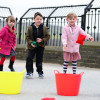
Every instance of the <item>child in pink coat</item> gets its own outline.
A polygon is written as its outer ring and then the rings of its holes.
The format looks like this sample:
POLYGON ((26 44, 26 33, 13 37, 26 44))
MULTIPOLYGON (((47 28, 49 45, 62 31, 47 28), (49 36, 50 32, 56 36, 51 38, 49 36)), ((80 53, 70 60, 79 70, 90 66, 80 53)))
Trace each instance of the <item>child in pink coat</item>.
POLYGON ((83 30, 79 26, 75 25, 75 23, 77 20, 77 15, 74 13, 72 12, 68 14, 66 19, 68 23, 69 24, 65 26, 62 31, 62 37, 63 51, 63 57, 64 61, 63 66, 63 72, 66 73, 67 71, 67 69, 69 61, 72 61, 73 69, 73 74, 76 74, 77 62, 77 60, 80 60, 81 58, 79 51, 80 44, 76 43, 76 42, 78 38, 79 33, 85 35, 86 35, 86 39, 90 39, 88 40, 92 41, 94 40, 93 37, 92 37, 83 30))
POLYGON ((15 71, 13 67, 14 62, 16 58, 16 54, 15 50, 16 46, 16 28, 15 30, 14 25, 16 21, 14 17, 12 16, 8 16, 6 20, 6 24, 0 31, 0 58, 1 56, 0 65, 0 71, 3 71, 3 65, 6 57, 10 57, 11 58, 10 61, 8 68, 12 71, 15 71))

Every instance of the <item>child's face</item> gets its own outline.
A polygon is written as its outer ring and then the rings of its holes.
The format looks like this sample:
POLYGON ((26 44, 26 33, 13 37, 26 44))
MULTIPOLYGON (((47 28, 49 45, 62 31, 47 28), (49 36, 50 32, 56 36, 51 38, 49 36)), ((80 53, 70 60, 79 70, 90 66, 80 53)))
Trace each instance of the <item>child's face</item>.
POLYGON ((42 19, 44 19, 40 16, 36 16, 36 18, 34 20, 35 24, 38 26, 42 23, 42 19))
POLYGON ((67 19, 67 20, 70 26, 76 25, 75 24, 75 23, 77 19, 78 18, 72 17, 70 18, 67 19))
POLYGON ((15 22, 11 22, 10 19, 9 19, 7 23, 10 28, 12 28, 14 26, 15 22))

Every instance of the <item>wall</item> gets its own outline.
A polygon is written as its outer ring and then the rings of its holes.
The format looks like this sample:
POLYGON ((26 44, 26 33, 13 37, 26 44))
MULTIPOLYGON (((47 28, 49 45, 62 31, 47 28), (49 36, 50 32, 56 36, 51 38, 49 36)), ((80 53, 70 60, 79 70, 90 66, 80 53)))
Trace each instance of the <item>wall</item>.
MULTIPOLYGON (((80 51, 82 59, 79 61, 78 62, 78 66, 82 66, 94 68, 100 68, 100 60, 99 62, 100 58, 100 42, 92 42, 94 43, 89 42, 85 42, 83 46, 80 46, 80 51)), ((63 63, 63 56, 62 47, 51 47, 47 46, 45 49, 44 56, 44 62, 57 63, 62 65, 63 63)), ((17 50, 16 48, 17 55, 17 59, 25 60, 27 55, 26 45, 17 45, 17 50)))

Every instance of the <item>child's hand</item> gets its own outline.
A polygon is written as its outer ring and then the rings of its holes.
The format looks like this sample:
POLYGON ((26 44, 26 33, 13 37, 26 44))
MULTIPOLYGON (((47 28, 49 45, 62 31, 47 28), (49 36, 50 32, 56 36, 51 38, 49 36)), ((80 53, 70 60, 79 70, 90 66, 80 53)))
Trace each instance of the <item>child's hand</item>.
POLYGON ((67 47, 66 45, 63 45, 63 51, 66 51, 67 47))
POLYGON ((95 40, 93 39, 95 38, 91 37, 88 39, 92 42, 95 40))
POLYGON ((14 51, 16 48, 16 46, 14 46, 14 51))
POLYGON ((35 45, 31 44, 31 46, 35 48, 35 45))
POLYGON ((43 41, 42 40, 41 38, 37 38, 37 41, 35 41, 39 43, 43 41))

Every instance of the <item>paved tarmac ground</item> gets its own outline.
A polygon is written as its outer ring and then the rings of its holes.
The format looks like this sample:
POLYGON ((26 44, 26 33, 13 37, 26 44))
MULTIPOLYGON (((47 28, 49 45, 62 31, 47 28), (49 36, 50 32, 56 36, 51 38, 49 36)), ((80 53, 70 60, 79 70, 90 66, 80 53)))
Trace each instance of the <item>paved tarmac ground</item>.
MULTIPOLYGON (((54 70, 58 70, 58 71, 62 72, 62 65, 56 64, 47 63, 43 63, 44 73, 44 79, 39 79, 36 71, 35 62, 34 64, 34 78, 32 79, 27 79, 25 78, 26 72, 24 74, 20 94, 10 95, 4 94, 0 94, 0 100, 41 100, 43 98, 48 97, 52 97, 57 99, 55 100, 100 100, 100 69, 91 68, 79 67, 77 68, 77 72, 78 74, 82 72, 84 72, 84 76, 83 74, 82 79, 79 94, 78 96, 63 96, 57 95, 56 91, 56 87, 55 78, 54 70)), ((23 60, 16 60, 15 63, 14 67, 16 71, 16 72, 20 72, 24 70, 25 68, 25 61, 23 60)), ((4 66, 4 71, 9 71, 8 67, 9 60, 6 60, 4 66)), ((71 73, 72 73, 72 69, 70 65, 68 68, 68 72, 71 73)))

